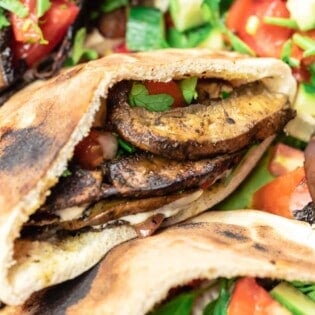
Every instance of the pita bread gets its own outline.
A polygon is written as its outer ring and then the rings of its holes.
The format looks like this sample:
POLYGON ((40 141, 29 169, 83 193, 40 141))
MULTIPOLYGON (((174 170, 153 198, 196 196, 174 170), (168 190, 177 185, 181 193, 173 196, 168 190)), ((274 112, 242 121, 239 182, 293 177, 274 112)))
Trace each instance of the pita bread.
MULTIPOLYGON (((87 134, 92 125, 94 116, 101 105, 101 99, 106 97, 109 89, 116 83, 122 80, 150 80, 167 81, 171 79, 180 79, 190 76, 220 78, 244 83, 260 80, 272 91, 286 94, 292 103, 296 90, 296 84, 287 65, 278 60, 267 58, 250 58, 231 53, 212 53, 207 50, 177 50, 168 50, 146 53, 120 55, 116 54, 63 71, 60 75, 46 82, 37 82, 13 96, 0 110, 0 283, 0 300, 8 304, 17 305, 26 300, 31 293, 40 289, 76 276, 94 265, 112 246, 135 236, 133 229, 126 227, 119 227, 111 231, 103 231, 95 237, 95 233, 83 235, 54 243, 40 242, 25 242, 18 239, 21 227, 43 202, 49 193, 49 189, 57 182, 72 156, 75 145, 87 134), (77 255, 80 250, 86 253, 79 259, 77 255), (91 247, 90 241, 96 245, 91 247)), ((198 212, 203 211, 210 206, 204 201, 198 212)))
POLYGON ((146 314, 158 303, 164 299, 171 288, 188 283, 195 279, 215 279, 219 277, 230 278, 240 276, 248 276, 288 280, 315 281, 315 231, 306 223, 295 221, 256 211, 243 211, 206 213, 190 221, 164 231, 159 234, 146 239, 130 241, 112 250, 100 265, 90 290, 82 300, 67 310, 67 315, 96 314, 123 314, 133 315, 146 314))
POLYGON ((46 313, 76 315, 86 314, 93 315, 99 314, 106 315, 112 314, 131 315, 147 314, 154 306, 164 300, 171 288, 186 284, 195 279, 207 279, 211 280, 221 277, 231 278, 241 276, 250 276, 291 281, 296 280, 310 282, 315 282, 315 232, 312 226, 304 222, 292 220, 256 210, 238 210, 234 211, 207 212, 181 224, 167 229, 149 238, 133 240, 120 245, 110 251, 102 262, 94 269, 79 279, 33 295, 22 307, 6 307, 1 314, 42 314, 46 313))

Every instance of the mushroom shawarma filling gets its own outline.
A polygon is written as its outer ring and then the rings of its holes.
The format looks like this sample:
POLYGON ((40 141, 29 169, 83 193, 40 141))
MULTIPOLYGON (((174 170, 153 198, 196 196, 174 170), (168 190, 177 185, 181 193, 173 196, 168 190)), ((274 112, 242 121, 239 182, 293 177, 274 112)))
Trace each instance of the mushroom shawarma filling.
POLYGON ((34 214, 24 226, 21 237, 46 238, 58 231, 76 231, 88 228, 99 229, 114 223, 126 222, 142 229, 144 224, 149 230, 141 236, 150 234, 162 223, 164 219, 177 213, 180 206, 192 202, 199 197, 202 189, 206 189, 216 182, 224 180, 235 166, 239 163, 250 146, 282 130, 286 123, 294 117, 294 111, 290 108, 287 96, 270 92, 260 81, 242 85, 217 79, 188 78, 180 81, 160 82, 145 81, 141 82, 123 81, 113 86, 110 91, 104 107, 97 116, 90 134, 77 145, 73 159, 42 207, 34 214))

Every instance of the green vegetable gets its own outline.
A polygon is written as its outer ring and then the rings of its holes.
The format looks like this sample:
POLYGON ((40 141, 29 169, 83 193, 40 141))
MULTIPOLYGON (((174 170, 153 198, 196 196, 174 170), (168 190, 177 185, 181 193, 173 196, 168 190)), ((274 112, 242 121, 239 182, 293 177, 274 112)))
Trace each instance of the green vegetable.
POLYGON ((226 315, 229 303, 231 296, 230 290, 232 285, 234 282, 234 280, 222 279, 220 281, 220 291, 219 295, 217 299, 209 303, 205 308, 203 312, 203 315, 226 315))
MULTIPOLYGON (((250 207, 252 194, 265 184, 269 182, 274 179, 274 176, 269 172, 268 167, 271 155, 271 149, 269 149, 254 169, 245 180, 238 188, 234 193, 233 193, 226 199, 216 206, 216 209, 223 210, 227 210, 242 209, 250 207)), ((246 154, 250 154, 250 150, 249 152, 246 154)))
POLYGON ((187 104, 189 104, 193 101, 192 100, 197 98, 196 86, 197 84, 197 79, 196 77, 192 77, 192 78, 185 79, 180 81, 179 84, 180 87, 184 98, 187 104))
POLYGON ((67 60, 66 59, 65 66, 73 66, 79 63, 81 59, 89 60, 93 60, 98 58, 98 56, 97 52, 91 49, 88 49, 84 48, 84 44, 86 36, 86 30, 85 28, 81 28, 76 32, 75 36, 71 55, 67 60))
POLYGON ((167 37, 169 43, 171 47, 182 48, 190 48, 202 45, 203 42, 207 40, 208 37, 211 32, 212 28, 210 25, 203 25, 203 26, 190 30, 183 32, 178 31, 177 29, 173 27, 168 30, 167 37))
POLYGON ((121 7, 128 5, 128 0, 105 0, 103 4, 102 2, 101 9, 104 13, 107 13, 115 10, 121 7))
POLYGON ((139 83, 133 83, 129 98, 129 101, 132 107, 133 106, 143 107, 149 111, 160 112, 164 111, 169 110, 174 101, 173 97, 167 94, 161 93, 163 94, 148 95, 148 91, 144 85, 139 83))
POLYGON ((39 18, 41 17, 50 9, 51 5, 51 1, 49 0, 37 0, 37 17, 39 18))
POLYGON ((190 315, 192 310, 193 304, 194 301, 196 297, 196 294, 193 290, 192 292, 184 293, 179 295, 168 302, 164 304, 157 309, 150 313, 150 315, 190 315))
POLYGON ((168 46, 165 40, 165 31, 163 14, 160 10, 150 7, 144 7, 139 6, 135 7, 131 7, 129 10, 129 16, 127 24, 126 39, 126 43, 129 50, 134 51, 144 51, 165 48, 168 46))
POLYGON ((305 31, 312 30, 315 26, 315 0, 288 0, 286 4, 287 7, 290 13, 291 18, 295 20, 300 30, 305 31))
POLYGON ((197 0, 193 1, 189 0, 171 0, 169 10, 176 29, 182 32, 202 25, 207 22, 207 18, 204 13, 202 6, 203 0, 197 0))
POLYGON ((65 169, 61 175, 61 177, 68 177, 72 175, 72 172, 70 170, 66 169, 66 171, 65 169))
POLYGON ((11 12, 15 14, 19 17, 23 18, 27 16, 29 12, 28 8, 24 5, 18 0, 0 0, 0 7, 11 12))
POLYGON ((5 27, 9 26, 10 24, 9 20, 6 17, 4 13, 4 11, 1 7, 0 10, 0 30, 1 30, 5 27))
POLYGON ((230 30, 226 29, 225 32, 229 39, 234 50, 241 53, 246 54, 253 56, 255 56, 255 52, 244 42, 232 32, 230 30))
POLYGON ((293 286, 285 282, 281 282, 281 283, 271 290, 270 293, 272 296, 274 298, 292 312, 293 315, 311 315, 315 314, 315 302, 313 301, 293 286))
POLYGON ((281 55, 281 59, 289 65, 289 66, 294 67, 298 67, 300 66, 300 62, 298 59, 291 57, 292 49, 292 41, 293 40, 289 39, 284 44, 282 48, 281 55))
POLYGON ((311 38, 307 36, 303 36, 297 33, 295 33, 292 38, 294 43, 302 49, 304 50, 304 54, 303 55, 304 57, 314 55, 315 53, 315 41, 311 38))
POLYGON ((306 283, 298 281, 293 281, 295 282, 291 282, 291 284, 304 294, 305 294, 310 298, 315 301, 315 284, 313 283, 306 283))
POLYGON ((207 18, 207 19, 213 26, 217 26, 220 20, 220 0, 203 0, 202 6, 204 13, 207 18))
POLYGON ((135 147, 131 144, 127 142, 120 138, 118 138, 118 143, 121 148, 125 151, 129 153, 134 153, 136 151, 135 147))
POLYGON ((295 20, 287 18, 275 17, 267 16, 263 18, 263 22, 267 24, 279 26, 294 29, 298 29, 298 26, 295 20))
POLYGON ((209 48, 213 50, 223 50, 225 47, 225 45, 221 30, 217 27, 211 27, 210 31, 208 33, 206 38, 201 41, 198 45, 198 47, 205 48, 209 48))

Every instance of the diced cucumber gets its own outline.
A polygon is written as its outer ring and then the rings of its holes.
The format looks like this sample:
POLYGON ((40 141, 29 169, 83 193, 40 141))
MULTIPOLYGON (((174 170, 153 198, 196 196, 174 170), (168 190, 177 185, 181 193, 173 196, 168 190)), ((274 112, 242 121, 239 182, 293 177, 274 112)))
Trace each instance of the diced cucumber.
POLYGON ((165 28, 164 24, 163 13, 158 9, 151 7, 146 7, 138 6, 136 7, 131 7, 129 10, 129 16, 127 24, 126 40, 127 48, 132 51, 144 51, 157 49, 166 48, 167 46, 165 39, 165 28))
POLYGON ((170 13, 174 23, 176 29, 182 32, 192 28, 197 27, 207 22, 207 18, 203 12, 202 7, 203 0, 170 0, 170 13))
POLYGON ((289 310, 291 311, 293 315, 315 315, 315 302, 313 301, 290 284, 282 282, 269 292, 275 299, 289 310))
POLYGON ((286 131, 291 135, 295 137, 304 141, 308 142, 311 136, 315 129, 315 87, 311 85, 307 84, 300 84, 298 90, 296 99, 294 105, 294 109, 296 110, 297 114, 296 118, 288 123, 286 127, 286 131))
POLYGON ((221 30, 217 28, 212 28, 209 33, 206 39, 203 40, 198 46, 198 47, 205 48, 209 48, 213 50, 223 50, 225 46, 221 30))
POLYGON ((286 4, 292 18, 297 22, 298 26, 302 31, 306 31, 314 28, 315 26, 315 0, 288 0, 286 4))

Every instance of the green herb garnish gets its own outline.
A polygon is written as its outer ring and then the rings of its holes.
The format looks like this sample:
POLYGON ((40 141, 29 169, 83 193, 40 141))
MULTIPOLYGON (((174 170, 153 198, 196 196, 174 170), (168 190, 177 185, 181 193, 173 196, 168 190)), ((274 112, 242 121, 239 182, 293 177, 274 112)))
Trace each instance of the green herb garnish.
POLYGON ((192 309, 194 301, 196 297, 196 292, 192 291, 193 292, 183 293, 172 299, 154 311, 149 314, 151 315, 187 315, 191 314, 192 309))
POLYGON ((293 19, 277 17, 276 17, 267 16, 263 18, 263 22, 267 24, 283 27, 294 29, 298 29, 298 26, 295 20, 293 19))
POLYGON ((196 77, 192 77, 192 78, 185 79, 180 81, 179 84, 181 90, 184 98, 187 104, 189 104, 193 101, 192 100, 197 98, 197 90, 196 92, 197 79, 196 77))
POLYGON ((41 17, 50 9, 51 5, 51 1, 49 0, 37 0, 37 17, 39 18, 41 17))
POLYGON ((106 13, 111 12, 121 7, 128 5, 128 0, 105 0, 103 4, 102 2, 101 8, 102 12, 106 13))
POLYGON ((135 147, 131 144, 120 138, 118 138, 118 143, 121 148, 125 151, 129 153, 134 153, 136 151, 135 147))
POLYGON ((173 97, 167 94, 162 93, 162 94, 149 95, 148 91, 144 85, 140 83, 133 83, 133 85, 129 97, 129 101, 132 106, 143 107, 149 111, 158 112, 169 110, 174 101, 173 97))
POLYGON ((84 44, 86 36, 86 28, 80 28, 76 33, 72 49, 72 53, 70 57, 66 60, 65 65, 66 66, 73 66, 79 63, 81 59, 89 60, 93 60, 98 58, 98 54, 95 50, 89 49, 84 48, 84 44))
POLYGON ((284 44, 282 48, 281 55, 281 59, 289 65, 289 66, 294 67, 298 67, 300 66, 300 62, 298 59, 291 57, 292 49, 292 41, 293 40, 289 39, 284 44))
POLYGON ((72 175, 72 172, 70 170, 66 169, 66 171, 65 169, 61 175, 61 177, 68 177, 72 175))
POLYGON ((11 12, 15 14, 19 17, 23 18, 27 16, 29 12, 28 8, 24 5, 18 0, 0 0, 0 7, 11 12))
POLYGON ((226 28, 225 31, 225 32, 229 39, 234 50, 241 53, 246 54, 253 56, 255 56, 256 55, 254 51, 243 41, 237 36, 232 32, 226 28))
POLYGON ((314 50, 315 48, 315 40, 307 36, 304 36, 297 33, 295 33, 292 38, 294 43, 302 49, 306 51, 310 50, 314 50))
POLYGON ((220 291, 219 295, 217 299, 209 303, 205 308, 203 312, 203 315, 226 315, 229 303, 231 296, 231 287, 234 282, 233 278, 232 280, 225 279, 221 279, 220 282, 220 291))

